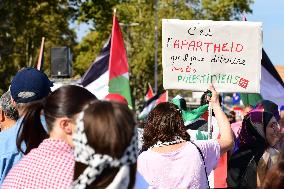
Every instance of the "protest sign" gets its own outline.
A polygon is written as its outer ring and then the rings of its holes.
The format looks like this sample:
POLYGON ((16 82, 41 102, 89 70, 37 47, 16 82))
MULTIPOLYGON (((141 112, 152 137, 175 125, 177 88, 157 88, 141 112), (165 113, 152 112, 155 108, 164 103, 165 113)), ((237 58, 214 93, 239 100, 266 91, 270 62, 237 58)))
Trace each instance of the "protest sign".
POLYGON ((162 54, 163 76, 163 84, 165 89, 184 89, 198 91, 205 91, 211 82, 218 92, 232 92, 255 93, 259 93, 260 89, 261 69, 262 45, 262 24, 257 22, 224 21, 194 20, 163 19, 162 24, 162 54))

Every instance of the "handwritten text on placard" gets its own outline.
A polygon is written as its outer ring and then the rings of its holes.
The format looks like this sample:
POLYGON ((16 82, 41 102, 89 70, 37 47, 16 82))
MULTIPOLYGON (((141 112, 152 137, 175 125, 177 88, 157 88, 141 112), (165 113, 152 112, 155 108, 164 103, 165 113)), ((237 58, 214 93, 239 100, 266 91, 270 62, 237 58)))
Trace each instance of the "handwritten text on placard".
POLYGON ((203 91, 208 88, 208 84, 213 83, 219 92, 259 92, 260 86, 260 74, 262 41, 261 34, 261 23, 243 22, 231 21, 233 22, 217 21, 201 21, 179 20, 163 20, 162 46, 163 46, 162 52, 163 68, 163 83, 165 89, 185 89, 203 91))

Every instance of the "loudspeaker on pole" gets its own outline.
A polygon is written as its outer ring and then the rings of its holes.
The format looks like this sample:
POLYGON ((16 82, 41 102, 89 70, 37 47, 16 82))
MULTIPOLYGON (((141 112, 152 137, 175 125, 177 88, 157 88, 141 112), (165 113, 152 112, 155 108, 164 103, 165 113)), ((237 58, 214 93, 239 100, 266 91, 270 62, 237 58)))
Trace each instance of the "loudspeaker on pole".
POLYGON ((52 47, 51 50, 50 57, 51 55, 51 77, 58 77, 56 78, 62 77, 66 78, 67 77, 71 77, 72 75, 72 56, 70 50, 70 48, 66 47, 52 47))

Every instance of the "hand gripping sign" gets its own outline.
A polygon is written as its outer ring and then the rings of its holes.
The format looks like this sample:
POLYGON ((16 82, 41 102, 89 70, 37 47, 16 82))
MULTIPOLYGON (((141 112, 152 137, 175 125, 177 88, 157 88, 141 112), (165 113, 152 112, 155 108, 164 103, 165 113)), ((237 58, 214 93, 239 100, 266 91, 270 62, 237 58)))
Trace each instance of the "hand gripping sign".
POLYGON ((162 53, 163 75, 163 84, 165 89, 184 89, 198 91, 205 91, 211 82, 218 92, 232 92, 259 93, 260 89, 261 69, 262 45, 262 24, 258 22, 225 21, 193 20, 185 20, 163 19, 162 24, 162 53))

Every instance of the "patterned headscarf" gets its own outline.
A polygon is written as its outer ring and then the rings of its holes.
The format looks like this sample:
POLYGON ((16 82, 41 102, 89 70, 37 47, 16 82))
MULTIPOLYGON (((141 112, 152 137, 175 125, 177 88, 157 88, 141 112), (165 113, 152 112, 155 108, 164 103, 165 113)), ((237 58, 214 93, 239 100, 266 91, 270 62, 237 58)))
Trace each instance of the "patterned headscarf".
POLYGON ((73 136, 73 141, 75 148, 74 152, 75 154, 75 160, 89 166, 85 170, 73 183, 73 189, 82 189, 94 182, 97 178, 103 171, 107 167, 116 167, 120 168, 119 171, 111 184, 106 189, 113 189, 118 188, 123 189, 128 187, 130 179, 129 175, 130 168, 128 166, 135 163, 138 155, 138 145, 137 132, 135 127, 133 136, 129 145, 120 159, 115 158, 110 156, 106 154, 99 154, 88 144, 87 137, 84 130, 84 123, 83 119, 84 115, 84 112, 81 112, 77 120, 76 130, 73 136))
POLYGON ((266 112, 269 112, 273 114, 277 121, 278 121, 280 120, 280 116, 278 108, 278 105, 273 102, 269 100, 263 100, 256 105, 256 109, 260 109, 266 112))
POLYGON ((256 172, 259 161, 263 155, 268 146, 266 138, 266 128, 269 122, 274 115, 270 112, 266 112, 263 108, 259 109, 254 109, 247 114, 244 118, 240 132, 238 137, 236 143, 234 151, 231 156, 228 163, 228 169, 227 182, 229 187, 238 188, 256 188, 256 172))
POLYGON ((18 112, 13 105, 11 101, 11 96, 10 91, 5 92, 1 97, 0 100, 0 107, 7 117, 13 120, 17 120, 19 116, 18 113, 18 112))
POLYGON ((239 148, 245 147, 248 148, 264 148, 264 150, 267 146, 266 137, 266 128, 269 122, 273 116, 273 114, 269 112, 266 112, 260 109, 254 109, 248 113, 244 118, 238 139, 237 140, 239 144, 239 148))

